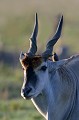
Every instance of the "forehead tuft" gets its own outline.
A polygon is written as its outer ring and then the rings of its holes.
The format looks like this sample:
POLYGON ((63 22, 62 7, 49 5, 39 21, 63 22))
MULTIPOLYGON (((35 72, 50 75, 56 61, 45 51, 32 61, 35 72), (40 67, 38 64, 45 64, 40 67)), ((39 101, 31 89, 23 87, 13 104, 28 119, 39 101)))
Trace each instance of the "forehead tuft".
POLYGON ((41 56, 35 56, 32 58, 30 58, 27 56, 26 55, 24 59, 20 61, 22 66, 24 66, 26 68, 29 66, 33 66, 31 67, 36 68, 42 64, 43 60, 41 56))

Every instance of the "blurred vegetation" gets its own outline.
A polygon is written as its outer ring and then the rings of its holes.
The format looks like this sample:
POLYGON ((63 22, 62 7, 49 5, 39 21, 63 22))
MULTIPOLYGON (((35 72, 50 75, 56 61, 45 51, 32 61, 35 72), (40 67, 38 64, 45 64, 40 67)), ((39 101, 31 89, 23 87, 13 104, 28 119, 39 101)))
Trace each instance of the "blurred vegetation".
POLYGON ((39 23, 38 45, 38 53, 41 53, 45 48, 46 43, 50 36, 54 33, 55 27, 57 23, 57 18, 59 14, 63 14, 64 16, 64 23, 62 35, 61 39, 58 42, 55 46, 55 51, 58 51, 58 48, 66 44, 69 48, 69 54, 79 53, 79 0, 65 0, 67 1, 59 0, 50 0, 48 1, 44 0, 40 1, 36 0, 0 0, 0 120, 43 120, 43 119, 40 114, 36 111, 34 107, 30 101, 23 100, 20 95, 20 90, 22 85, 23 79, 23 72, 20 65, 19 60, 19 54, 21 50, 25 52, 28 50, 29 46, 29 39, 32 32, 34 21, 34 15, 36 11, 38 13, 39 23))
POLYGON ((30 100, 28 103, 28 101, 26 102, 22 99, 16 99, 14 100, 9 100, 3 101, 5 100, 1 101, 0 102, 0 120, 41 120, 41 116, 39 116, 39 114, 36 110, 35 111, 33 106, 30 100))

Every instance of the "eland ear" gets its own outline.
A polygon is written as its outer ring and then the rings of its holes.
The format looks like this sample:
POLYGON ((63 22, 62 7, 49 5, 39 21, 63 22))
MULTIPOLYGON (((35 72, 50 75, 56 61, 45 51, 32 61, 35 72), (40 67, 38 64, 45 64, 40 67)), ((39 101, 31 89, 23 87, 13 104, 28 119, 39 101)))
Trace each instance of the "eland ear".
POLYGON ((59 59, 58 55, 54 52, 53 58, 55 58, 52 60, 56 61, 59 61, 59 59))
POLYGON ((21 62, 25 57, 26 55, 21 51, 19 59, 21 62))

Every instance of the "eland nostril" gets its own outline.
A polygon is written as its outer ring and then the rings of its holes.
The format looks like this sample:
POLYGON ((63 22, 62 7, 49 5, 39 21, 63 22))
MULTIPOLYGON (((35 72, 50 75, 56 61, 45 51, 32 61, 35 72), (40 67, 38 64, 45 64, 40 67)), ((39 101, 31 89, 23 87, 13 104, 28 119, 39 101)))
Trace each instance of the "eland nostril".
POLYGON ((30 88, 23 89, 23 92, 24 96, 25 96, 30 93, 30 91, 33 89, 29 87, 30 88))
POLYGON ((32 89, 33 88, 27 88, 26 93, 28 94, 32 89))

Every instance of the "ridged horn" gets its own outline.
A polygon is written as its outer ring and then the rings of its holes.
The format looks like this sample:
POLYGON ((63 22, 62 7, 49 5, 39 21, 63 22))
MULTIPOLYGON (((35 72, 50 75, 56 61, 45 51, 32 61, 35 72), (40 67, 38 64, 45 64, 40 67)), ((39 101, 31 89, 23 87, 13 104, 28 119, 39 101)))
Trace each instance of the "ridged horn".
POLYGON ((33 57, 35 54, 37 50, 37 45, 36 40, 38 32, 38 17, 36 12, 35 17, 35 21, 34 28, 32 34, 30 38, 30 47, 27 54, 28 54, 29 57, 33 57))
POLYGON ((53 47, 60 37, 61 35, 62 28, 63 20, 63 16, 61 16, 58 24, 56 32, 52 39, 47 43, 45 52, 42 53, 42 57, 46 59, 51 56, 52 56, 53 47))

